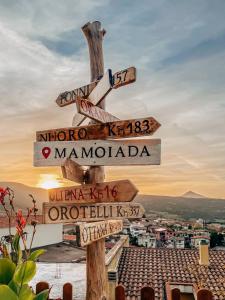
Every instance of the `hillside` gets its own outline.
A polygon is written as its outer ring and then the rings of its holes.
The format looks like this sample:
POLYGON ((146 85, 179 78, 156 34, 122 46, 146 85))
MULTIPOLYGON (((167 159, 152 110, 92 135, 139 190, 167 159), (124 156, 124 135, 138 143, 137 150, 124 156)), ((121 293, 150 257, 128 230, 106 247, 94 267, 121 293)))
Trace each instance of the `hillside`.
POLYGON ((159 212, 172 215, 177 215, 177 216, 185 219, 196 218, 202 218, 208 221, 214 221, 217 219, 221 219, 225 221, 225 199, 200 198, 196 199, 197 198, 178 197, 162 196, 142 195, 138 195, 135 199, 135 201, 141 203, 144 207, 146 211, 146 214, 150 214, 152 212, 159 212))
MULTIPOLYGON (((202 218, 209 221, 214 221, 217 219, 221 219, 225 220, 225 199, 199 198, 204 196, 197 194, 193 192, 188 192, 183 195, 179 197, 164 196, 144 195, 139 195, 133 200, 140 203, 144 206, 147 215, 153 212, 160 213, 163 215, 176 216, 184 219, 197 218, 202 218)), ((41 188, 37 188, 24 185, 19 183, 11 182, 0 182, 0 187, 4 187, 8 186, 14 190, 15 194, 15 207, 25 209, 31 205, 31 198, 27 195, 32 194, 37 201, 37 204, 40 214, 42 206, 42 203, 48 201, 47 190, 41 188)))
MULTIPOLYGON (((33 196, 37 201, 37 207, 40 211, 37 213, 41 213, 42 207, 42 203, 48 201, 47 192, 46 190, 39 188, 32 187, 24 185, 19 183, 11 182, 0 182, 0 187, 7 187, 7 186, 14 190, 15 196, 15 207, 18 208, 25 209, 32 206, 32 201, 30 197, 29 198, 29 194, 32 194, 33 196)), ((0 209, 1 211, 1 206, 0 209)))

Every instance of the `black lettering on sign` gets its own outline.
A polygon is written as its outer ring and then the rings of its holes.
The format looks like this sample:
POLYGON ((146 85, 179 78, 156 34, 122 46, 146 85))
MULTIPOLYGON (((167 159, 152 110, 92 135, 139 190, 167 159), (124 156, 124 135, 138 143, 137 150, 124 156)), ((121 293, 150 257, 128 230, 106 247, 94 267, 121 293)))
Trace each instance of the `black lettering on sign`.
POLYGON ((59 217, 59 212, 58 208, 53 206, 53 207, 50 208, 48 212, 48 216, 51 221, 56 221, 59 217))
POLYGON ((97 147, 95 150, 95 156, 99 158, 101 158, 105 156, 105 154, 106 150, 102 147, 97 147))
POLYGON ((144 153, 145 155, 143 156, 149 156, 150 156, 150 155, 146 146, 144 146, 140 155, 141 158, 143 155, 144 153))
POLYGON ((81 156, 83 159, 85 154, 86 158, 88 158, 90 154, 90 159, 91 158, 93 158, 93 147, 90 148, 89 151, 85 151, 87 150, 83 147, 82 148, 82 155, 81 156))
POLYGON ((119 154, 121 154, 121 157, 125 157, 124 153, 123 152, 122 148, 120 145, 119 149, 118 149, 116 154, 115 157, 118 157, 119 154))
POLYGON ((69 209, 69 214, 70 218, 76 220, 79 216, 79 209, 75 206, 71 206, 70 211, 69 209))
POLYGON ((138 152, 138 147, 133 145, 134 146, 128 146, 128 151, 129 155, 128 153, 129 157, 133 157, 137 156, 138 152))
POLYGON ((66 148, 63 148, 61 152, 61 154, 58 148, 55 148, 55 158, 65 158, 66 156, 66 148))
POLYGON ((74 158, 78 158, 77 154, 75 150, 75 148, 73 148, 69 156, 69 158, 74 157, 74 158))
POLYGON ((78 135, 79 139, 85 139, 87 135, 87 130, 84 128, 80 128, 78 131, 78 135))
POLYGON ((61 220, 69 219, 69 217, 67 215, 67 207, 65 206, 61 206, 61 220))
POLYGON ((75 135, 75 131, 73 129, 69 129, 69 138, 72 142, 72 140, 76 140, 75 135))

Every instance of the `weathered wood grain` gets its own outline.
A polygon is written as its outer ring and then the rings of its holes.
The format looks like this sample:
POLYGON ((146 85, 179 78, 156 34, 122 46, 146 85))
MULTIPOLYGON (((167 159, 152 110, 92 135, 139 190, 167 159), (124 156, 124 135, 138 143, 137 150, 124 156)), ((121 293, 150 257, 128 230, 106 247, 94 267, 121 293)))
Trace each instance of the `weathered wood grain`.
POLYGON ((71 91, 66 91, 60 94, 56 100, 57 105, 61 107, 63 107, 76 102, 77 97, 79 96, 83 98, 87 98, 94 88, 95 88, 99 81, 96 81, 71 91))
POLYGON ((82 223, 76 226, 76 230, 77 242, 80 247, 83 247, 88 245, 98 240, 103 238, 120 232, 123 228, 123 221, 121 220, 107 220, 103 221, 90 223, 82 223))
POLYGON ((65 202, 70 203, 68 202, 89 203, 100 203, 105 202, 103 203, 116 202, 128 202, 132 201, 138 192, 137 188, 133 185, 131 181, 127 180, 121 180, 117 181, 107 182, 102 183, 88 184, 76 186, 58 188, 50 189, 48 190, 49 202, 65 202))
POLYGON ((106 138, 114 139, 134 137, 147 136, 153 135, 160 126, 162 125, 152 117, 147 117, 145 118, 135 119, 116 121, 110 122, 103 124, 96 124, 78 127, 74 127, 54 129, 36 132, 36 141, 40 142, 43 141, 72 141, 85 140, 108 139, 106 138))
POLYGON ((139 165, 156 165, 160 164, 161 148, 161 139, 135 139, 131 140, 127 139, 125 140, 104 140, 88 141, 66 142, 38 142, 34 143, 34 166, 60 166, 64 164, 66 157, 74 161, 81 166, 104 166, 139 165), (43 152, 47 148, 49 155, 45 156, 43 152))
POLYGON ((53 223, 67 223, 83 221, 94 221, 112 219, 137 219, 142 217, 144 213, 144 209, 142 205, 137 203, 127 202, 129 203, 111 203, 89 204, 67 203, 54 203, 44 202, 43 205, 43 213, 44 223, 48 224, 53 223))
POLYGON ((101 123, 112 122, 120 119, 114 116, 100 108, 101 107, 96 106, 89 101, 85 99, 78 97, 76 103, 78 112, 96 121, 101 123))
POLYGON ((136 81, 136 69, 135 67, 131 67, 126 69, 125 69, 115 73, 113 76, 113 88, 116 89, 125 85, 132 83, 136 81))
POLYGON ((75 162, 68 158, 67 158, 61 167, 63 178, 79 183, 83 183, 84 182, 84 178, 85 172, 84 168, 79 165, 75 162))
MULTIPOLYGON (((71 104, 76 102, 77 96, 79 96, 83 98, 87 98, 100 81, 98 79, 97 81, 91 82, 91 83, 75 89, 71 91, 66 91, 60 94, 56 100, 57 105, 61 107, 63 107, 71 104)), ((129 67, 129 68, 116 72, 112 77, 112 88, 115 89, 126 85, 132 83, 136 81, 136 68, 134 67, 129 67)))

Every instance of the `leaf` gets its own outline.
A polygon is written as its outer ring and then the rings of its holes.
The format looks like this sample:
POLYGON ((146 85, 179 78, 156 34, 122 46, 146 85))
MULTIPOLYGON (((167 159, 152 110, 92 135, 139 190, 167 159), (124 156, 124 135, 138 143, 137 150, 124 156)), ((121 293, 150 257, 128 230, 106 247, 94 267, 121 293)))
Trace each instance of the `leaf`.
POLYGON ((17 295, 18 295, 19 291, 20 288, 18 284, 16 284, 14 280, 11 280, 9 284, 8 285, 13 292, 17 295))
POLYGON ((0 299, 9 300, 18 300, 18 298, 16 294, 6 285, 0 285, 0 299))
POLYGON ((0 258, 0 284, 7 284, 12 280, 16 267, 15 265, 10 259, 6 258, 2 258, 1 260, 0 258))
POLYGON ((31 289, 26 283, 25 285, 23 285, 20 291, 19 296, 19 300, 33 300, 35 295, 34 294, 31 289))
POLYGON ((45 290, 41 292, 37 295, 35 297, 33 300, 47 300, 49 295, 49 290, 45 290))
POLYGON ((28 258, 29 261, 36 261, 38 257, 46 252, 46 250, 44 249, 39 249, 34 251, 33 251, 28 258))
POLYGON ((36 273, 36 264, 32 261, 27 261, 23 263, 19 265, 18 265, 15 271, 13 279, 15 280, 15 282, 21 285, 21 284, 25 284, 29 282, 34 276, 36 273))
POLYGON ((13 242, 12 242, 14 250, 17 252, 20 247, 19 240, 20 242, 20 237, 18 233, 17 232, 13 238, 13 242))

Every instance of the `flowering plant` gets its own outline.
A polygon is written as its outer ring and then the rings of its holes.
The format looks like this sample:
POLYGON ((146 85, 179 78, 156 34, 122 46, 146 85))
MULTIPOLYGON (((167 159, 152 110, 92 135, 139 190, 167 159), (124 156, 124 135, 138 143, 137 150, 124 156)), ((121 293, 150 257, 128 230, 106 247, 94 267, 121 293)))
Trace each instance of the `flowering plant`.
POLYGON ((36 201, 32 195, 30 195, 33 204, 32 207, 27 209, 26 215, 23 215, 23 211, 20 209, 16 212, 14 205, 14 191, 8 187, 4 189, 0 187, 0 204, 8 219, 9 236, 5 236, 0 239, 0 253, 2 257, 0 260, 0 299, 15 300, 46 300, 49 294, 49 290, 45 290, 37 295, 34 294, 28 283, 36 275, 36 261, 39 256, 45 252, 45 250, 41 249, 31 252, 33 242, 36 231, 37 221, 37 214, 38 210, 36 206, 36 201), (32 219, 30 223, 33 227, 31 241, 28 248, 25 229, 31 218, 32 219), (16 227, 16 234, 12 235, 12 222, 14 222, 16 227), (20 247, 20 241, 22 241, 23 249, 23 253, 20 247))

